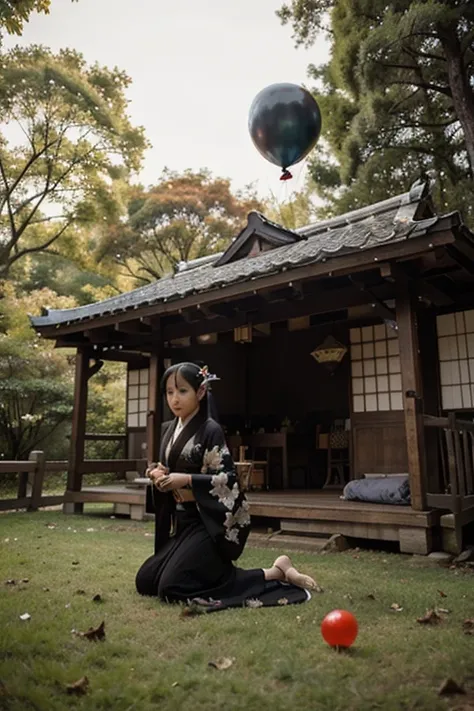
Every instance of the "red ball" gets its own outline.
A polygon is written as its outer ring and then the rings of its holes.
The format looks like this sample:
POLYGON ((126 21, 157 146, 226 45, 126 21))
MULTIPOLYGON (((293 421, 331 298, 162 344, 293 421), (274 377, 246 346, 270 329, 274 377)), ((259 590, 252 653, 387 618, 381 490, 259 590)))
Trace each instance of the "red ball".
POLYGON ((356 619, 353 614, 347 611, 336 609, 327 614, 323 620, 321 626, 321 632, 324 639, 330 646, 348 648, 354 643, 358 633, 358 624, 356 619))

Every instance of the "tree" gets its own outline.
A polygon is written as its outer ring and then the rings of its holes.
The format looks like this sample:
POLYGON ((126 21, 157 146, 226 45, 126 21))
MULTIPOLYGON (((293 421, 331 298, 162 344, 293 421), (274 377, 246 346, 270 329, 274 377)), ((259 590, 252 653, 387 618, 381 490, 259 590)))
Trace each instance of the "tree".
POLYGON ((3 133, 0 137, 0 279, 8 277, 13 267, 29 255, 41 253, 58 254, 66 252, 86 264, 91 250, 84 238, 84 228, 102 221, 118 219, 122 206, 123 187, 131 174, 139 168, 146 143, 142 129, 132 127, 126 112, 127 101, 124 92, 131 80, 118 69, 110 70, 96 65, 88 67, 81 54, 66 49, 55 55, 45 47, 33 46, 26 49, 16 48, 2 57, 0 67, 0 111, 3 133))
POLYGON ((267 218, 288 229, 296 229, 307 225, 316 220, 317 216, 317 207, 314 200, 315 189, 308 180, 308 184, 303 190, 292 194, 286 201, 280 201, 273 195, 266 202, 264 206, 264 213, 267 218))
POLYGON ((165 169, 158 184, 147 190, 137 189, 129 202, 127 224, 119 222, 111 226, 98 251, 97 260, 112 258, 140 283, 147 283, 159 278, 168 271, 175 271, 180 263, 222 250, 242 227, 248 212, 262 207, 251 191, 244 194, 232 194, 228 180, 213 177, 207 170, 194 171, 188 170, 181 174, 165 169))
MULTIPOLYGON (((45 450, 48 456, 63 459, 68 457, 67 435, 70 431, 74 380, 74 349, 55 349, 53 342, 39 338, 30 325, 28 313, 39 313, 43 307, 58 308, 69 308, 77 305, 72 297, 61 297, 45 287, 28 293, 20 290, 10 281, 3 284, 4 297, 0 302, 0 457, 6 459, 26 459, 30 451, 38 447, 45 450)), ((123 363, 105 363, 103 368, 89 381, 87 424, 91 431, 115 433, 125 431, 125 381, 126 369, 123 363)), ((88 444, 88 456, 112 458, 117 450, 117 442, 100 442, 88 444)))
POLYGON ((312 173, 333 211, 339 212, 393 194, 403 183, 403 188, 422 172, 433 170, 438 180, 438 197, 443 206, 461 207, 472 216, 474 152, 474 6, 470 2, 431 0, 400 0, 388 4, 381 0, 293 0, 279 11, 282 22, 292 22, 297 43, 311 44, 321 32, 329 32, 332 41, 330 62, 325 66, 311 69, 311 76, 318 81, 317 96, 324 116, 332 116, 325 129, 326 153, 321 149, 312 166, 312 173), (330 29, 325 25, 329 11, 330 29))
MULTIPOLYGON (((48 14, 51 2, 51 0, 0 0, 0 45, 1 43, 1 28, 4 28, 10 34, 22 35, 24 23, 28 21, 31 13, 36 12, 48 14)), ((78 0, 72 0, 73 3, 78 0)))
POLYGON ((4 297, 0 302, 0 454, 6 459, 26 459, 31 450, 38 447, 53 449, 57 437, 65 440, 64 427, 69 423, 73 402, 73 373, 72 364, 64 354, 54 350, 52 342, 42 342, 29 325, 27 311, 37 311, 46 304, 61 308, 74 306, 72 298, 59 298, 49 290, 45 289, 26 295, 17 294, 12 283, 4 283, 3 288, 4 297))

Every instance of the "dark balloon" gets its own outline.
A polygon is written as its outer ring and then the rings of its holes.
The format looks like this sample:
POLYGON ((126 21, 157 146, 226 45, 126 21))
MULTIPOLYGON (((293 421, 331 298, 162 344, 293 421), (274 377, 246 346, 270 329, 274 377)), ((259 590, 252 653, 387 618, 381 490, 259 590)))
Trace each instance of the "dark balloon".
POLYGON ((267 160, 283 168, 284 172, 286 168, 299 162, 312 150, 318 140, 321 130, 321 115, 318 105, 310 93, 302 87, 288 83, 277 83, 269 86, 262 90, 255 98, 250 108, 248 125, 251 137, 257 149, 267 160))

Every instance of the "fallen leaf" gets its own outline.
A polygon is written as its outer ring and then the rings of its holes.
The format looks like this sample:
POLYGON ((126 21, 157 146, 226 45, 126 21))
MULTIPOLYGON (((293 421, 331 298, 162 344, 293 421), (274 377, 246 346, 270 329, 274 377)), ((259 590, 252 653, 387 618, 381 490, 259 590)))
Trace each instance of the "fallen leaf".
POLYGON ((49 592, 51 590, 47 587, 43 587, 43 591, 45 592, 49 592))
POLYGON ((67 694, 73 694, 82 695, 86 693, 89 685, 89 681, 87 677, 83 676, 82 678, 75 682, 66 686, 67 694))
POLYGON ((177 681, 173 682, 171 686, 174 688, 178 686, 180 684, 178 683, 180 682, 177 681))
POLYGON ((392 603, 392 604, 390 607, 391 610, 397 612, 399 612, 403 611, 403 607, 402 607, 397 603, 392 603))
POLYGON ((456 683, 457 682, 450 678, 446 678, 442 683, 438 691, 438 695, 445 695, 464 694, 466 693, 463 687, 456 683))
POLYGON ((67 603, 66 605, 65 603, 65 608, 68 609, 71 607, 71 603, 67 603))
POLYGON ((7 579, 5 582, 6 585, 16 585, 16 581, 13 579, 7 579))
POLYGON ((89 532, 93 532, 96 530, 93 528, 87 528, 86 531, 89 532))
POLYGON ((72 561, 72 565, 74 566, 79 565, 79 561, 72 561))
POLYGON ((289 601, 288 600, 287 598, 280 598, 277 602, 277 604, 282 606, 287 605, 289 601))
POLYGON ((351 594, 345 594, 343 597, 343 598, 348 600, 349 602, 353 602, 353 598, 351 594))
POLYGON ((19 616, 22 621, 27 621, 31 619, 31 615, 29 613, 25 613, 19 616))
POLYGON ((374 594, 370 593, 367 595, 367 599, 374 600, 376 599, 374 594))
POLYGON ((250 599, 246 600, 246 607, 251 608, 259 608, 263 606, 263 602, 261 600, 254 598, 256 599, 250 599))
POLYGON ((218 659, 214 661, 209 661, 208 665, 215 668, 219 670, 225 670, 229 668, 233 665, 234 659, 235 658, 230 658, 224 657, 218 659))
POLYGON ((48 529, 55 529, 57 525, 57 524, 52 523, 48 523, 46 524, 45 524, 48 529))
POLYGON ((79 595, 85 595, 86 593, 86 591, 82 589, 77 589, 79 590, 76 590, 74 594, 79 595))
POLYGON ((465 619, 462 624, 462 628, 463 628, 465 634, 470 635, 474 635, 474 618, 468 618, 470 619, 465 619))
POLYGON ((443 590, 438 590, 439 595, 443 598, 447 597, 447 594, 442 591, 443 590))
POLYGON ((96 628, 91 628, 86 632, 79 632, 74 630, 73 633, 79 636, 87 639, 90 641, 97 641, 101 640, 101 641, 105 639, 105 620, 96 628))
POLYGON ((450 610, 445 608, 435 608, 435 610, 437 613, 444 614, 450 614, 450 610))
POLYGON ((440 623, 443 619, 441 615, 435 610, 428 610, 423 617, 417 618, 417 622, 421 624, 427 624, 436 625, 440 623))
POLYGON ((196 605, 191 604, 182 608, 180 615, 182 617, 191 617, 203 614, 205 614, 205 609, 196 605))
POLYGON ((96 594, 92 599, 92 601, 97 602, 103 602, 102 596, 100 594, 96 594))

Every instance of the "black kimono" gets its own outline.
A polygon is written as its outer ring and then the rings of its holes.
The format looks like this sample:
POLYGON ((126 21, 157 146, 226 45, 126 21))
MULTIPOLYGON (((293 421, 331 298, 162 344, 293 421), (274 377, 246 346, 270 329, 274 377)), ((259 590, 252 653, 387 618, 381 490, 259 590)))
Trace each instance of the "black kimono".
POLYGON ((156 596, 168 602, 192 602, 209 612, 231 607, 272 605, 304 602, 310 597, 308 592, 298 587, 277 581, 266 581, 262 569, 242 570, 231 563, 241 555, 250 531, 249 505, 240 489, 235 469, 222 429, 218 423, 199 412, 186 425, 169 448, 178 420, 164 424, 160 449, 160 461, 173 473, 192 474, 192 494, 195 500, 175 503, 182 491, 164 493, 152 486, 148 487, 147 498, 155 510, 155 554, 145 561, 136 576, 137 591, 143 595, 156 596))

